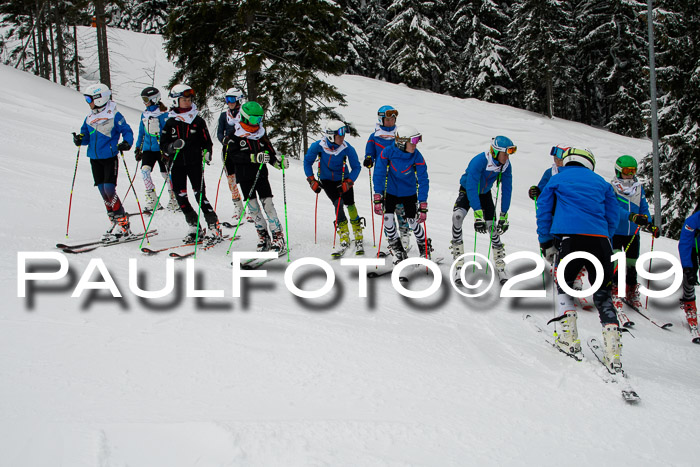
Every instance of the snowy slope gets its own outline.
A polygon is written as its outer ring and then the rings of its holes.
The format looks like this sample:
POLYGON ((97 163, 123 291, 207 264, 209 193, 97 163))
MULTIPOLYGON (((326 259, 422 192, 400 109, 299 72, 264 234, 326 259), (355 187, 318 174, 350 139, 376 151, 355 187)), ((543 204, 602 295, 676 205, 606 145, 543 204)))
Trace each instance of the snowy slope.
MULTIPOLYGON (((332 263, 338 279, 330 295, 316 300, 297 299, 283 286, 284 260, 269 264, 267 278, 244 282, 244 298, 231 298, 231 269, 223 247, 200 254, 196 262, 201 288, 224 291, 226 298, 141 300, 129 291, 129 258, 137 258, 142 288, 157 289, 165 283, 166 257, 142 257, 136 245, 123 245, 69 258, 73 280, 46 285, 29 300, 17 298, 17 252, 56 251, 53 246, 64 239, 68 200, 76 154, 69 132, 77 131, 88 109, 79 93, 2 65, 0 153, 4 186, 0 292, 6 304, 0 317, 0 466, 446 465, 695 465, 695 415, 699 409, 700 349, 691 343, 676 297, 649 301, 651 314, 675 326, 664 332, 630 312, 637 323, 633 335, 624 337, 623 362, 643 400, 638 406, 626 406, 613 386, 602 383, 592 362, 577 363, 553 351, 520 318, 527 311, 544 320, 552 315, 551 288, 547 299, 498 299, 498 286, 479 299, 462 298, 445 283, 433 298, 405 300, 385 280, 370 282, 369 298, 358 298, 357 272, 332 263), (94 257, 102 259, 125 298, 112 300, 105 291, 71 299, 77 280, 94 257)), ((499 133, 511 137, 520 148, 514 158, 514 195, 510 213, 511 229, 504 237, 508 251, 537 251, 533 204, 525 194, 550 164, 549 149, 553 144, 589 147, 599 159, 597 172, 609 179, 615 158, 625 152, 639 157, 648 152, 651 143, 503 106, 448 97, 354 76, 328 78, 349 98, 343 116, 357 126, 362 137, 348 139, 361 153, 379 106, 390 102, 400 110, 400 122, 416 125, 425 137, 420 147, 428 162, 431 183, 428 229, 438 254, 448 256, 452 206, 465 165, 499 133)), ((137 129, 140 88, 151 83, 143 69, 155 62, 159 74, 169 69, 157 36, 110 30, 113 64, 121 70, 113 82, 116 99, 128 122, 137 129)), ((299 161, 292 161, 286 180, 292 260, 312 255, 329 261, 334 211, 326 198, 318 198, 318 245, 313 245, 315 195, 309 190, 299 161)), ((103 207, 92 181, 87 158, 81 154, 73 200, 70 241, 96 238, 108 226, 103 207)), ((160 211, 153 222, 159 233, 152 245, 166 245, 184 235, 183 216, 160 211)), ((368 175, 364 170, 355 188, 358 208, 371 224, 368 175)), ((601 333, 596 313, 580 313, 581 340, 601 333)), ((206 172, 209 198, 213 200, 222 163, 216 159, 206 172)), ((252 225, 244 225, 236 250, 252 250, 256 239, 252 225)), ((283 216, 281 172, 270 170, 278 213, 283 216)), ((233 213, 226 186, 220 187, 218 212, 222 220, 233 213)), ((300 272, 296 283, 308 289, 322 286, 322 276, 300 272)), ((659 238, 654 249, 676 254, 676 242, 659 238)), ((185 288, 185 263, 176 263, 178 290, 185 288)), ((410 288, 428 287, 429 279, 418 274, 410 288)), ((128 183, 121 165, 118 192, 124 194, 128 183)), ((124 201, 129 211, 137 210, 133 193, 124 201)), ((476 250, 486 254, 488 241, 479 237, 476 250)), ((136 164, 130 151, 126 157, 133 177, 136 164)), ((143 199, 143 184, 137 175, 136 190, 143 199)), ((155 80, 165 93, 166 74, 155 80)), ((644 233, 641 248, 649 250, 650 238, 644 233)), ((465 225, 467 244, 472 231, 469 220, 465 225)), ((94 31, 81 29, 83 42, 94 31)), ((538 278, 527 282, 533 289, 541 283, 538 278)), ((371 225, 364 235, 372 246, 371 225)))

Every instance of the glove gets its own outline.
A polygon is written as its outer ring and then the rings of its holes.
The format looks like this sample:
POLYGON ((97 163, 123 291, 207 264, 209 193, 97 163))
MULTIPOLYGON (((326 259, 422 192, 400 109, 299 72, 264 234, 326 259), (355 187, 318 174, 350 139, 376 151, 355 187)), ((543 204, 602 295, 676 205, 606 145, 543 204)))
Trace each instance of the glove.
POLYGON ((528 194, 530 198, 530 199, 535 200, 540 196, 541 190, 535 185, 534 185, 529 188, 528 194))
POLYGON ((372 168, 374 164, 373 160, 371 156, 367 155, 364 160, 363 163, 364 167, 368 168, 372 168))
POLYGON ((123 141, 119 143, 117 147, 119 151, 126 151, 130 150, 131 146, 132 145, 125 141, 123 141))
POLYGON ((257 154, 251 154, 251 162, 259 164, 264 164, 269 162, 270 158, 269 153, 265 152, 261 152, 257 154))
POLYGON ((428 206, 427 202, 421 202, 420 204, 419 202, 418 213, 418 223, 423 223, 425 222, 427 218, 428 206))
POLYGON ((687 267, 689 268, 683 268, 684 281, 689 285, 694 286, 700 285, 698 283, 698 272, 697 268, 687 267))
POLYGON ((553 239, 544 243, 540 243, 540 247, 542 255, 546 261, 553 265, 557 253, 557 249, 555 245, 553 239))
POLYGON ((140 161, 142 158, 142 149, 138 147, 134 149, 134 153, 135 159, 136 161, 140 161))
POLYGON ((630 221, 638 225, 643 226, 649 224, 649 219, 646 215, 642 214, 630 213, 628 217, 629 221, 630 221))
POLYGON ((211 163, 212 159, 212 153, 209 151, 205 149, 203 151, 203 157, 207 165, 208 165, 211 163))
POLYGON ((228 144, 233 140, 227 136, 225 136, 222 141, 222 144, 224 148, 226 151, 228 144))
POLYGON ((354 182, 350 179, 344 179, 340 185, 339 184, 338 190, 341 194, 346 192, 352 188, 354 184, 354 182))
POLYGON ((508 214, 501 211, 500 216, 497 225, 496 229, 496 233, 499 235, 503 235, 508 229, 509 225, 508 218, 508 214))
POLYGON ((652 234, 654 238, 659 238, 660 234, 660 228, 652 224, 651 223, 648 227, 648 231, 652 234))
POLYGON ((383 205, 384 201, 382 195, 377 193, 373 195, 374 209, 375 214, 380 215, 384 214, 383 213, 383 205))
POLYGON ((479 233, 483 234, 487 233, 487 228, 486 223, 483 217, 483 210, 474 210, 474 230, 479 233))
POLYGON ((284 169, 288 169, 289 167, 288 157, 283 155, 281 160, 279 160, 273 164, 273 168, 274 167, 279 170, 284 169))
POLYGON ((307 181, 309 184, 312 190, 317 194, 321 192, 322 188, 322 187, 319 181, 314 178, 316 177, 310 176, 308 178, 307 176, 307 181))
POLYGON ((76 146, 81 146, 83 137, 85 135, 81 134, 77 134, 73 132, 72 134, 73 136, 73 141, 76 146))

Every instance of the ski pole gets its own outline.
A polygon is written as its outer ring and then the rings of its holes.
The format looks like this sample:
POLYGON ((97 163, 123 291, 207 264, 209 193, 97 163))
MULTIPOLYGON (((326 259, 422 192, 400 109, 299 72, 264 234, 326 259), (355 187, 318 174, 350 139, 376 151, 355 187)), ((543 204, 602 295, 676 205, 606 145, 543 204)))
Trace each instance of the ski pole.
MULTIPOLYGON (((475 228, 474 235, 474 243, 473 254, 474 252, 473 260, 474 264, 473 265, 472 273, 475 273, 476 259, 476 252, 477 236, 477 232, 475 228)), ((479 180, 477 188, 477 196, 481 195, 480 194, 480 180, 479 180)))
POLYGON ((288 221, 287 207, 286 194, 286 179, 285 172, 284 161, 286 157, 285 155, 281 155, 281 159, 280 163, 282 168, 283 180, 283 196, 285 216, 285 225, 286 241, 287 257, 287 261, 290 262, 289 253, 289 244, 288 221))
MULTIPOLYGON (((147 233, 146 226, 139 200, 135 190, 134 188, 135 197, 144 229, 144 234, 147 239, 147 233)), ((125 169, 127 177, 130 181, 130 183, 133 186, 126 161, 122 150, 119 150, 125 169)))
MULTIPOLYGON (((81 146, 79 146, 77 151, 76 160, 71 188, 69 202, 68 214, 66 232, 66 238, 70 237, 69 236, 69 230, 70 216, 72 204, 73 191, 76 178, 81 146)), ((74 138, 77 134, 73 132, 74 138)))
POLYGON ((261 162, 259 166, 252 186, 244 206, 243 211, 240 217, 233 236, 232 236, 229 247, 226 253, 227 255, 230 253, 233 242, 235 239, 242 220, 245 216, 249 202, 254 193, 256 185, 260 175, 262 169, 265 163, 261 162))
MULTIPOLYGON (((543 284, 543 288, 546 289, 546 282, 544 273, 544 269, 542 275, 543 284)), ((534 201, 535 203, 536 215, 537 217, 537 212, 538 206, 537 201, 538 197, 536 196, 535 195, 534 201)), ((540 257, 544 259, 543 256, 543 254, 541 248, 540 249, 540 257)))
MULTIPOLYGON (((627 252, 637 235, 640 229, 640 226, 638 225, 631 239, 628 243, 624 250, 625 254, 627 252)), ((619 266, 619 264, 617 264, 614 269, 613 274, 616 274, 619 266)))
MULTIPOLYGON (((221 172, 217 185, 215 200, 214 210, 216 210, 218 201, 218 197, 221 179, 226 168, 226 164, 228 153, 228 145, 230 142, 225 146, 224 151, 223 166, 221 172)), ((228 172, 227 175, 228 177, 228 172)))
POLYGON ((135 179, 139 171, 139 165, 140 161, 137 161, 137 165, 135 169, 135 173, 133 178, 131 178, 129 186, 126 193, 125 194, 122 199, 122 204, 125 201, 131 191, 132 186, 135 179))
POLYGON ((195 246, 193 258, 196 259, 197 248, 199 241, 199 233, 200 231, 199 224, 201 213, 201 207, 203 198, 204 184, 204 180, 206 160, 206 155, 208 151, 205 149, 203 153, 203 160, 201 176, 200 189, 200 193, 198 207, 197 225, 197 229, 195 239, 195 246))
MULTIPOLYGON (((372 181, 371 168, 368 168, 369 182, 370 198, 371 210, 373 213, 372 186, 372 181)), ((373 239, 373 246, 377 247, 376 246, 375 222, 373 215, 372 215, 373 239)))
MULTIPOLYGON (((651 247, 650 251, 653 252, 654 248, 654 242, 655 238, 652 234, 651 247)), ((647 294, 645 302, 645 309, 648 309, 648 305, 649 297, 647 294)), ((650 259, 649 271, 651 272, 652 266, 652 262, 653 258, 650 259)), ((648 277, 647 285, 647 289, 648 289, 650 284, 650 280, 648 277)), ((697 238, 696 240, 696 252, 697 250, 697 238)))
MULTIPOLYGON (((384 215, 386 207, 385 200, 388 183, 388 175, 390 166, 387 163, 387 171, 385 177, 385 184, 383 196, 382 201, 383 201, 382 210, 382 220, 380 228, 380 234, 379 243, 377 249, 378 249, 377 256, 379 258, 381 251, 381 243, 384 230, 383 231, 384 221, 384 215)), ((374 208, 373 211, 374 213, 374 208)))
MULTIPOLYGON (((176 151, 171 163, 169 165, 167 175, 168 175, 163 184, 158 197, 156 205, 160 205, 160 200, 165 187, 168 182, 172 183, 171 174, 172 169, 181 149, 185 146, 184 140, 178 139, 171 144, 176 151)), ((150 227, 152 221, 157 211, 153 211, 150 217, 149 222, 145 229, 144 236, 138 248, 142 248, 144 240, 146 239, 146 233, 150 227)))
POLYGON ((335 248, 337 232, 338 228, 338 221, 339 211, 342 200, 342 184, 344 180, 344 176, 345 166, 346 157, 344 155, 341 176, 341 190, 338 197, 337 201, 335 221, 334 225, 333 248, 335 248))
POLYGON ((314 232, 314 244, 317 244, 317 215, 318 201, 319 193, 316 193, 315 212, 314 232))
MULTIPOLYGON (((499 172, 497 183, 497 194, 496 201, 494 205, 494 216, 491 228, 491 231, 489 235, 489 245, 487 255, 487 260, 491 257, 490 256, 490 253, 493 239, 492 238, 496 223, 496 208, 498 204, 499 197, 500 191, 500 185, 502 172, 499 172)), ((489 262, 487 261, 487 263, 486 273, 488 273, 489 262)))

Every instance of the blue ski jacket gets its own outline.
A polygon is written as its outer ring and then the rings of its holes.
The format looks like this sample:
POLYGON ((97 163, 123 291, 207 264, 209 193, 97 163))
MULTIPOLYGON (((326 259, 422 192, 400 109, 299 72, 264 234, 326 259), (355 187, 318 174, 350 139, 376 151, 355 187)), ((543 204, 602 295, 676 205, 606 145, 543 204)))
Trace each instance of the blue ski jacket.
POLYGON ((466 191, 469 202, 469 206, 475 211, 483 209, 478 195, 490 192, 493 185, 500 177, 502 190, 501 201, 501 212, 507 213, 510 207, 512 191, 512 166, 508 160, 503 166, 484 151, 471 159, 465 172, 460 179, 460 184, 466 191))
POLYGON ((545 171, 542 176, 537 186, 541 192, 544 188, 551 178, 553 176, 557 174, 560 167, 553 166, 545 171))
POLYGON ((120 112, 115 111, 114 117, 99 120, 93 124, 95 126, 88 125, 86 118, 82 125, 81 130, 83 136, 81 146, 88 146, 87 151, 87 156, 92 159, 108 159, 116 156, 120 153, 117 147, 120 137, 129 144, 133 146, 133 132, 123 116, 120 112))
MULTIPOLYGON (((168 118, 168 111, 162 113, 157 117, 149 117, 142 113, 140 121, 136 146, 140 148, 144 151, 160 152, 160 146, 159 142, 160 138, 160 134, 168 118), (157 123, 157 133, 153 133, 151 132, 154 128, 157 123)), ((157 110, 159 106, 156 105, 147 107, 150 112, 157 110)))
POLYGON ((362 168, 355 150, 349 143, 344 142, 346 147, 334 154, 322 145, 322 139, 312 144, 305 155, 303 163, 305 175, 308 177, 314 175, 313 169, 313 165, 317 159, 320 159, 319 165, 320 171, 319 179, 324 180, 341 181, 350 178, 354 183, 357 179, 362 168), (350 170, 348 170, 346 162, 350 163, 350 170))
POLYGON ((426 162, 417 148, 412 154, 401 150, 393 143, 384 149, 376 161, 373 183, 374 192, 384 196, 385 192, 398 197, 417 195, 418 202, 427 202, 429 187, 429 180, 426 162))
POLYGON ((620 216, 618 225, 614 235, 630 236, 634 235, 638 225, 628 220, 631 213, 637 213, 646 215, 650 218, 651 216, 643 187, 639 183, 633 193, 625 194, 623 190, 625 188, 619 184, 619 180, 615 179, 611 181, 620 207, 620 216))
POLYGON ((537 231, 540 244, 552 240, 554 236, 569 235, 584 235, 612 237, 618 224, 619 208, 613 188, 607 181, 587 168, 578 166, 560 167, 558 176, 551 178, 538 198, 537 219, 537 231))
POLYGON ((693 255, 698 255, 698 248, 697 239, 700 234, 700 210, 686 219, 683 227, 681 231, 678 247, 682 268, 693 267, 693 255))
MULTIPOLYGON (((395 137, 386 137, 378 136, 376 131, 370 135, 366 144, 365 152, 365 156, 371 156, 374 163, 376 163, 377 158, 386 147, 394 145, 395 137)), ((394 132, 397 126, 390 127, 380 126, 381 129, 387 132, 394 132)))

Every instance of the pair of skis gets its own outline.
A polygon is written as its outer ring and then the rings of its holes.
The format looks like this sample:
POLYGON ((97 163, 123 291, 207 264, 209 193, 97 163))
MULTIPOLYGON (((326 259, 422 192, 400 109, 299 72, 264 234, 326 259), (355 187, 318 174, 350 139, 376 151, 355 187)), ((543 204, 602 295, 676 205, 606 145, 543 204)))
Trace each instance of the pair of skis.
MULTIPOLYGON (((93 251, 99 248, 117 245, 142 240, 144 233, 140 233, 138 234, 133 234, 129 236, 110 239, 92 241, 79 244, 73 244, 73 245, 61 243, 57 243, 56 247, 66 253, 75 254, 84 253, 93 251)), ((151 230, 146 234, 150 237, 154 236, 158 234, 157 230, 151 230)))
MULTIPOLYGON (((395 267, 398 263, 390 263, 384 266, 379 266, 373 270, 369 271, 367 274, 368 278, 372 279, 392 274, 395 267)), ((422 265, 413 265, 415 266, 410 266, 404 269, 404 273, 399 276, 399 281, 403 283, 408 283, 410 273, 420 267, 422 265)), ((434 257, 430 259, 430 260, 437 264, 441 264, 445 259, 442 257, 434 257)), ((383 255, 382 257, 387 257, 387 255, 383 255)))
MULTIPOLYGON (((633 404, 638 402, 642 399, 631 385, 626 374, 623 372, 618 373, 612 372, 608 369, 604 362, 604 352, 599 342, 596 338, 591 337, 587 341, 587 345, 596 358, 597 361, 602 365, 606 372, 598 371, 594 372, 606 383, 617 384, 620 389, 620 393, 625 402, 633 404)), ((566 353, 557 346, 552 336, 536 322, 535 318, 529 314, 524 314, 523 319, 531 325, 535 331, 542 335, 546 342, 560 352, 578 361, 584 361, 585 359, 581 353, 574 354, 566 353)))
MULTIPOLYGON (((286 248, 279 251, 277 257, 269 258, 249 258, 240 261, 241 269, 248 270, 258 269, 262 266, 267 263, 278 259, 286 255, 288 250, 286 248)), ((268 251, 273 251, 272 249, 268 251)))

